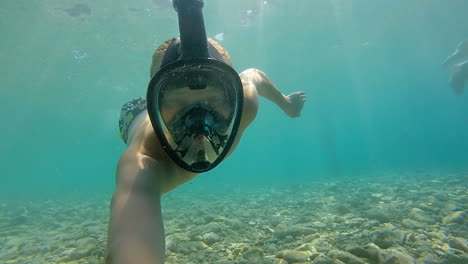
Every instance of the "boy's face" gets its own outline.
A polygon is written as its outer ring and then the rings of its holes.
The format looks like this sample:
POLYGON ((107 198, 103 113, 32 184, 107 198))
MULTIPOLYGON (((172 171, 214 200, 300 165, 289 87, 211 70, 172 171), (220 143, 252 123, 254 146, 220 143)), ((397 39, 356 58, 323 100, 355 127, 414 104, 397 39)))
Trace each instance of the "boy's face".
POLYGON ((170 122, 179 111, 183 110, 184 107, 196 104, 200 104, 208 106, 215 111, 222 117, 228 120, 230 113, 229 105, 226 101, 224 94, 220 93, 213 87, 208 86, 202 90, 193 90, 188 87, 180 88, 174 90, 169 93, 166 93, 164 97, 160 102, 160 109, 162 117, 165 122, 170 122))

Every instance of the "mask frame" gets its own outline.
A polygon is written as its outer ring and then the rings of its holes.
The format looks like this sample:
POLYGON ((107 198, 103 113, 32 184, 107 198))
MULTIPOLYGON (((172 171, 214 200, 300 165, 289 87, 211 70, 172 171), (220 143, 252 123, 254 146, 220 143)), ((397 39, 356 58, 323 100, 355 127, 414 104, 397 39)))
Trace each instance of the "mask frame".
POLYGON ((149 84, 147 94, 148 113, 155 132, 163 148, 177 165, 188 171, 198 173, 209 171, 218 165, 226 156, 229 152, 236 137, 242 116, 243 104, 243 100, 244 96, 242 82, 237 72, 225 63, 212 58, 195 58, 193 59, 180 59, 169 63, 156 73, 149 84), (160 102, 162 86, 166 78, 169 78, 177 72, 183 71, 184 68, 191 69, 205 67, 212 68, 224 75, 225 78, 229 78, 232 88, 235 89, 232 94, 235 95, 235 100, 232 118, 228 127, 227 141, 216 159, 211 162, 206 166, 195 166, 189 163, 181 157, 178 150, 167 136, 171 134, 165 121, 161 114, 161 106, 160 102))

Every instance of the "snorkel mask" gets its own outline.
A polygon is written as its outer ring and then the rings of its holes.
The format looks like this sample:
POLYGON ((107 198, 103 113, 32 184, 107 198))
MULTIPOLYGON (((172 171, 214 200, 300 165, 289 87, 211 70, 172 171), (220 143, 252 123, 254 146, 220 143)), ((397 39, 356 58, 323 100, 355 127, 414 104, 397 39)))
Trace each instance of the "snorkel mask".
POLYGON ((165 52, 160 69, 152 78, 149 84, 147 92, 148 113, 155 132, 164 149, 176 164, 185 170, 198 173, 211 170, 225 158, 234 142, 241 118, 243 103, 243 88, 242 83, 236 71, 228 65, 219 53, 207 40, 204 24, 202 10, 204 4, 202 0, 173 0, 174 7, 178 14, 180 35, 180 39, 174 39, 165 52))

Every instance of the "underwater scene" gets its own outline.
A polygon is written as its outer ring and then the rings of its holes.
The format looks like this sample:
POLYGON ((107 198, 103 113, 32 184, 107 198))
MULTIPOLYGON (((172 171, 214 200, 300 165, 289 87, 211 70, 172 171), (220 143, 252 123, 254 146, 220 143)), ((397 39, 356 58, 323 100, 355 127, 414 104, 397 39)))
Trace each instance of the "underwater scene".
POLYGON ((468 90, 468 0, 164 0, 4 0, 0 2, 0 71, 0 108, 2 115, 0 166, 0 264, 40 263, 297 264, 468 264, 468 90))

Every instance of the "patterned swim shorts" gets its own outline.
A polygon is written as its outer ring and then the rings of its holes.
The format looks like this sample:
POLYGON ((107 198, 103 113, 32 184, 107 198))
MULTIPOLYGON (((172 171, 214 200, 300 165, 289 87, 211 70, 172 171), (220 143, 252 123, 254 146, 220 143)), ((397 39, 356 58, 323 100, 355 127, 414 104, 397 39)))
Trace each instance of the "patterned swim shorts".
POLYGON ((146 99, 142 98, 138 98, 130 101, 123 105, 121 111, 119 121, 120 136, 125 143, 127 144, 128 136, 128 130, 131 123, 136 116, 147 108, 147 104, 146 99))

